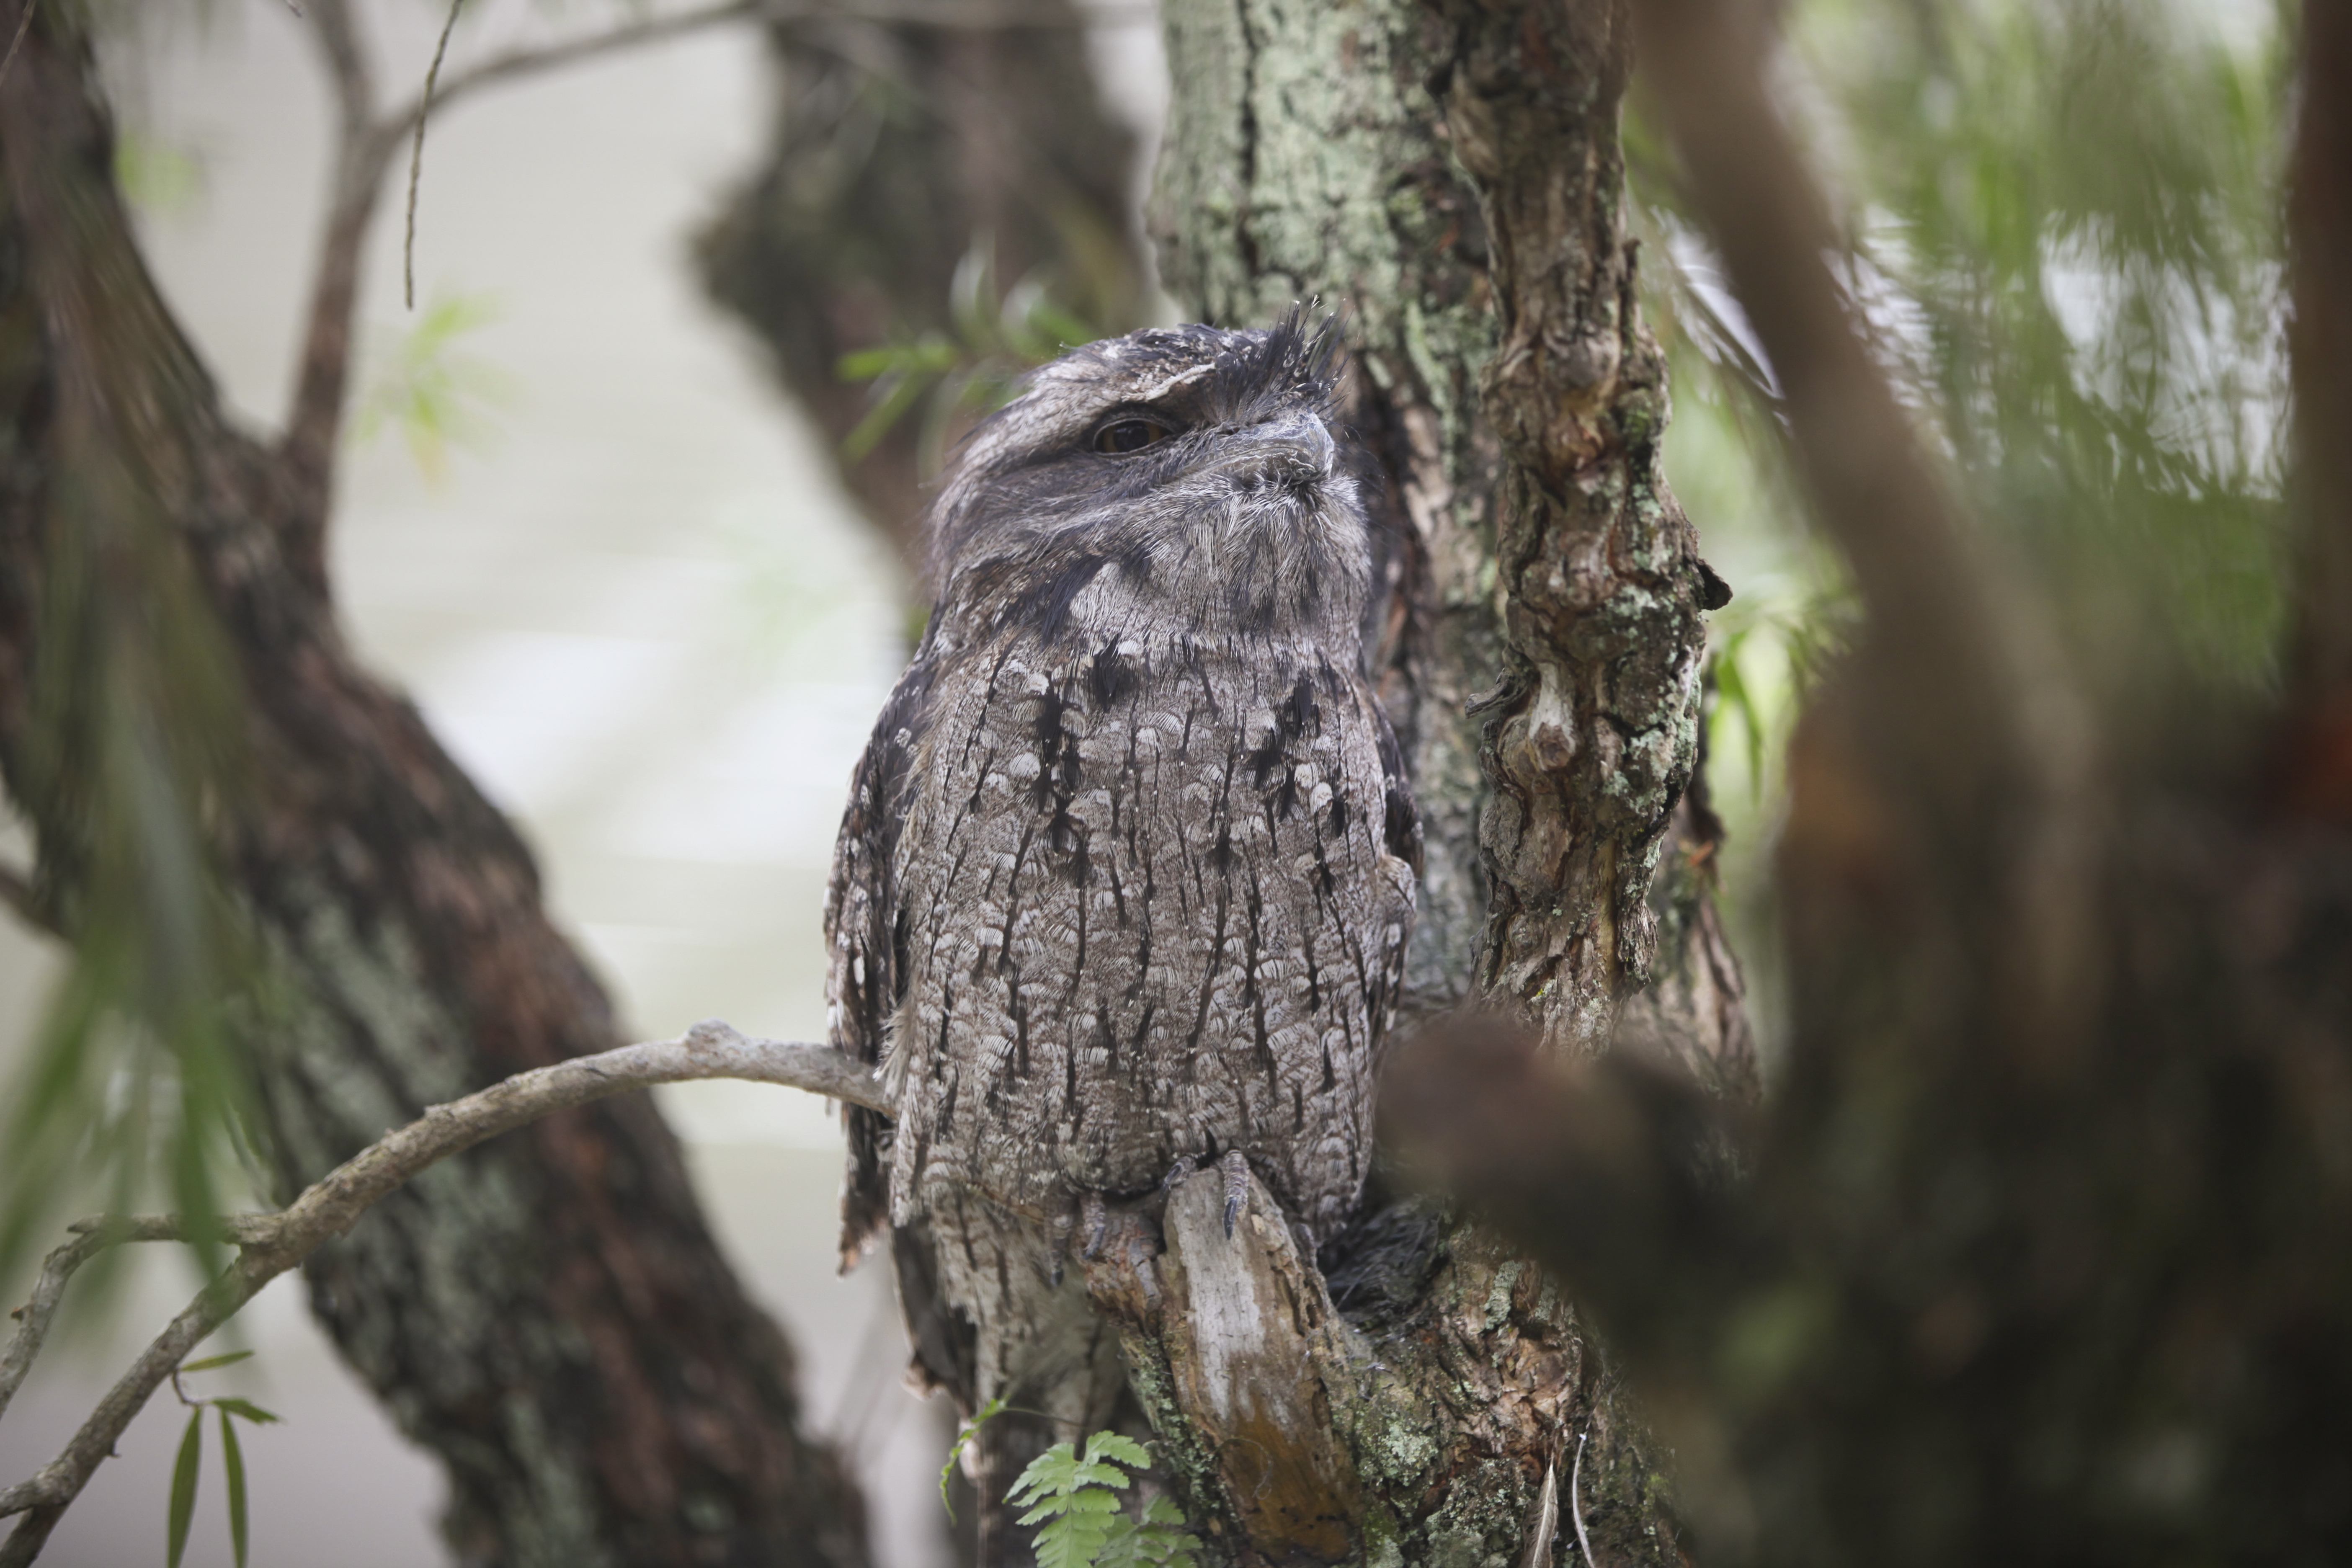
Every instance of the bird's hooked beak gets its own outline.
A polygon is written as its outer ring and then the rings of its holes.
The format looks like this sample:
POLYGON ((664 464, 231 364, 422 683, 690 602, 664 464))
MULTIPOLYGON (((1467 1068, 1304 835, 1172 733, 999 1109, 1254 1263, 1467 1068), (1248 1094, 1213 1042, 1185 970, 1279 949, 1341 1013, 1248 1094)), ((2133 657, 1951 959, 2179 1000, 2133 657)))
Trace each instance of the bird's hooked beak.
POLYGON ((1208 470, 1241 479, 1301 486, 1328 479, 1337 468, 1337 447, 1323 419, 1313 412, 1293 412, 1237 432, 1230 445, 1230 453, 1210 463, 1208 470))

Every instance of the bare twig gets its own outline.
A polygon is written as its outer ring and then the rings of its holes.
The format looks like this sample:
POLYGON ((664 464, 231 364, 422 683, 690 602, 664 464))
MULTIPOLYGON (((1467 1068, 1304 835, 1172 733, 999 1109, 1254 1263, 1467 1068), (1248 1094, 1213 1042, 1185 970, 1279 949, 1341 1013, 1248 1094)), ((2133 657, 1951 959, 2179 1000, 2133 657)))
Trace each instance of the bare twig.
POLYGON ((1557 1530, 1559 1507, 1557 1476, 1557 1453, 1546 1464, 1543 1482, 1538 1496, 1536 1516, 1528 1532, 1528 1545, 1520 1559, 1520 1568, 1553 1568, 1552 1550, 1557 1530))
POLYGON ((0 82, 5 82, 9 70, 13 66, 29 30, 36 8, 37 0, 25 0, 19 21, 5 57, 0 58, 0 82))
MULTIPOLYGON (((569 39, 514 48, 457 73, 429 93, 430 102, 445 108, 454 100, 485 86, 646 44, 737 22, 758 21, 774 24, 835 19, 919 25, 954 31, 1142 24, 1155 16, 1150 5, 1116 5, 1068 9, 1030 4, 1025 0, 725 0, 719 5, 649 18, 569 39)), ((426 110, 424 96, 390 114, 386 128, 406 135, 426 110)))
POLYGON ((29 1301, 13 1314, 20 1324, 0 1353, 0 1415, 4 1415, 38 1352, 57 1305, 70 1277, 83 1263, 115 1239, 104 1232, 83 1234, 48 1253, 29 1301))
POLYGON ((509 50, 431 83, 425 92, 371 121, 352 121, 347 107, 371 91, 366 68, 341 0, 320 0, 317 12, 346 117, 344 143, 314 276, 295 393, 278 449, 287 470, 291 504, 285 548, 299 576, 324 596, 324 525, 348 382, 359 260, 384 176, 404 142, 415 147, 428 109, 443 111, 478 89, 713 26, 752 20, 783 23, 840 17, 906 23, 962 30, 1141 23, 1152 17, 1150 5, 1127 4, 1080 12, 1047 11, 1027 0, 729 0, 701 8, 646 18, 584 36, 509 50))
POLYGON ((452 0, 430 64, 415 116, 406 200, 404 247, 404 296, 406 309, 415 310, 414 268, 417 203, 425 132, 436 85, 454 29, 462 8, 463 0, 452 0))
MULTIPOLYGON (((623 1091, 669 1082, 726 1079, 786 1085, 888 1113, 879 1083, 866 1068, 826 1047, 748 1038, 721 1022, 705 1021, 676 1039, 625 1047, 516 1075, 461 1100, 437 1106, 351 1158, 277 1214, 234 1216, 221 1224, 241 1252, 236 1260, 193 1300, 123 1374, 60 1455, 29 1480, 0 1492, 0 1516, 26 1516, 0 1549, 0 1568, 28 1563, 138 1411, 195 1346, 274 1278, 349 1228, 376 1202, 435 1163, 542 1116, 623 1091)), ((29 1363, 70 1273, 89 1256, 118 1240, 184 1238, 184 1222, 162 1216, 97 1224, 80 1238, 50 1255, 26 1322, 6 1352, 29 1363)))

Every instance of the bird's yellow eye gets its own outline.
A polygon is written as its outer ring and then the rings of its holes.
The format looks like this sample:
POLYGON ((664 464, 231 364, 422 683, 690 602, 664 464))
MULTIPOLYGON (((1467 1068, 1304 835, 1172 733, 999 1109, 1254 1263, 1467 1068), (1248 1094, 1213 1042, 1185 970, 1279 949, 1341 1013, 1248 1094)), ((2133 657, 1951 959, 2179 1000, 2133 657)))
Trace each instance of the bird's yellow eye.
POLYGON ((1138 416, 1114 421, 1097 432, 1094 442, 1095 449, 1100 452, 1116 455, 1131 453, 1166 438, 1171 433, 1168 427, 1155 421, 1138 416))

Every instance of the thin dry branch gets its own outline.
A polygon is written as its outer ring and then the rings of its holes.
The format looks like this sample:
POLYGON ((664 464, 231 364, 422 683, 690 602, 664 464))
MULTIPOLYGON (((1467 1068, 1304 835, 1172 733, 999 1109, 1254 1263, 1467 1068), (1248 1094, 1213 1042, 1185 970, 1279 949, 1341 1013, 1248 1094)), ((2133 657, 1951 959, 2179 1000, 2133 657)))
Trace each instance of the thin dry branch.
MULTIPOLYGON (((669 1082, 722 1079, 780 1084, 889 1113, 880 1087, 869 1070, 830 1048, 746 1037, 721 1022, 705 1021, 676 1039, 628 1046, 519 1074, 465 1099, 436 1107, 345 1162, 278 1214, 230 1216, 221 1227, 240 1250, 237 1259, 197 1296, 121 1376, 58 1457, 25 1482, 0 1492, 0 1516, 26 1515, 0 1551, 0 1568, 28 1563, 140 1409, 194 1347, 276 1276, 296 1266, 323 1243, 344 1233, 374 1204, 431 1164, 548 1114, 619 1092, 669 1082)), ((72 1270, 105 1247, 126 1240, 184 1239, 188 1227, 175 1217, 159 1216, 94 1223, 83 1236, 49 1255, 20 1329, 0 1359, 0 1393, 11 1394, 38 1349, 72 1270)))
POLYGON ((325 58, 345 141, 364 131, 375 116, 375 88, 373 69, 348 0, 315 0, 310 17, 316 25, 315 34, 325 58))
POLYGON ((404 299, 406 309, 415 310, 415 274, 414 268, 417 203, 425 132, 436 88, 464 0, 451 0, 419 100, 413 138, 406 201, 404 247, 404 299))
MULTIPOLYGON (((377 119, 353 113, 354 106, 373 106, 373 79, 344 0, 325 0, 315 8, 342 120, 336 174, 303 329, 297 386, 278 447, 293 502, 284 546, 298 573, 323 597, 326 514, 348 385, 360 258, 384 178, 404 142, 419 146, 426 116, 488 86, 719 26, 754 21, 779 24, 843 18, 923 25, 954 31, 1149 22, 1154 13, 1144 4, 1104 6, 1072 15, 1016 0, 854 0, 848 4, 780 0, 729 0, 701 8, 653 16, 583 36, 510 49, 439 80, 377 119)), ((414 182, 408 248, 413 249, 414 182)))
MULTIPOLYGON (((849 5, 800 0, 725 0, 722 4, 646 19, 582 37, 510 49, 457 73, 430 91, 430 107, 440 108, 482 87, 718 26, 753 21, 775 25, 824 20, 850 20, 927 26, 951 32, 1137 24, 1151 21, 1154 13, 1149 5, 1105 5, 1071 11, 1013 0, 853 0, 849 5)), ((407 135, 428 110, 427 99, 423 95, 391 113, 383 128, 396 136, 407 135)))
MULTIPOLYGON (((110 1244, 110 1237, 95 1232, 82 1235, 51 1251, 46 1258, 29 1301, 12 1315, 20 1324, 0 1353, 0 1415, 4 1415, 46 1337, 51 1319, 68 1281, 82 1263, 110 1244)), ((0 1501, 14 1492, 0 1494, 0 1501)))

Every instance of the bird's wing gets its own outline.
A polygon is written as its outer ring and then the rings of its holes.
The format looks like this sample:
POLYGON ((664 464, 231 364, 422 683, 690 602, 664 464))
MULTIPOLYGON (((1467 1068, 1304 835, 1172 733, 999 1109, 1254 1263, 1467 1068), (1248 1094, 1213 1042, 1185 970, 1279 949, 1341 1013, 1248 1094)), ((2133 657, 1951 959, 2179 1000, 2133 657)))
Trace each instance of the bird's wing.
MULTIPOLYGON (((829 1032, 833 1047, 870 1068, 880 1065, 887 1041, 886 1028, 904 982, 903 924, 893 864, 904 804, 934 671, 920 658, 901 679, 883 710, 856 770, 836 847, 824 921, 828 951, 827 994, 829 1032)), ((890 1119, 868 1109, 845 1107, 849 1159, 843 1196, 842 1267, 852 1267, 889 1216, 890 1119)))

